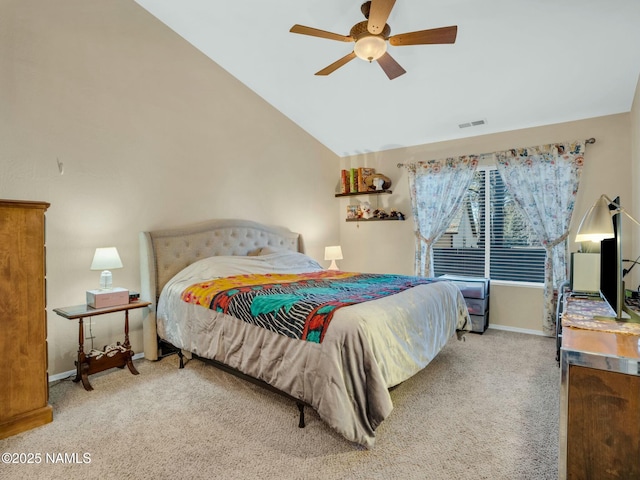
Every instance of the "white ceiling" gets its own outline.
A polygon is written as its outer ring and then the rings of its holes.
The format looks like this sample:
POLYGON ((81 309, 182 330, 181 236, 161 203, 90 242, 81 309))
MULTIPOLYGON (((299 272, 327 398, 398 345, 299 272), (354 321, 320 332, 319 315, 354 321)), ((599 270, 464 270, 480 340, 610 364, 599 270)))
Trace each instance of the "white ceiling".
POLYGON ((289 29, 296 23, 347 36, 354 23, 364 21, 358 0, 135 0, 139 4, 338 155, 343 156, 544 125, 630 111, 640 70, 640 0, 397 0, 389 18, 391 35, 452 25, 459 26, 456 44, 389 47, 388 51, 408 73, 390 81, 376 62, 370 64, 357 58, 325 78, 313 74, 350 52, 354 44, 290 33, 289 29), (458 124, 485 119, 486 125, 461 129, 458 124))

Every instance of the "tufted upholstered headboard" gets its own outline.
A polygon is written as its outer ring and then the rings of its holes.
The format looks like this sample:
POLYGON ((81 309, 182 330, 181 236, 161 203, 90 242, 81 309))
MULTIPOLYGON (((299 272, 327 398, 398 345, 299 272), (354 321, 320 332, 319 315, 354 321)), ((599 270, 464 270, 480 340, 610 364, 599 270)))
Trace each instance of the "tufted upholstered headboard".
POLYGON ((295 251, 300 251, 301 247, 299 235, 283 227, 265 225, 248 220, 228 219, 217 219, 184 227, 140 233, 141 289, 141 299, 152 302, 148 314, 143 321, 145 358, 152 360, 157 360, 157 343, 155 323, 155 306, 163 287, 172 277, 187 266, 201 259, 213 256, 230 255, 244 256, 253 251, 266 246, 275 246, 282 247, 295 251))

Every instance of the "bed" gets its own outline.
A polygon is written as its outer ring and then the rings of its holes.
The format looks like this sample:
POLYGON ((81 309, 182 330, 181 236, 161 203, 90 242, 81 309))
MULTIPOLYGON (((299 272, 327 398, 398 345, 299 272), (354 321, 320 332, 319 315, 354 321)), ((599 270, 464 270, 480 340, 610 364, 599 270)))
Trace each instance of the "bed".
MULTIPOLYGON (((471 326, 466 305, 459 289, 450 282, 399 276, 380 276, 350 272, 329 272, 303 252, 300 236, 288 229, 245 220, 220 219, 181 228, 144 232, 140 233, 141 281, 141 298, 153 302, 143 322, 145 358, 155 361, 159 356, 159 339, 187 354, 210 360, 231 370, 255 379, 296 400, 303 415, 302 405, 311 406, 327 424, 351 441, 369 448, 375 444, 375 430, 393 409, 389 390, 424 368, 451 338, 460 338, 471 326), (241 308, 254 308, 250 301, 239 301, 236 311, 229 304, 240 288, 244 294, 263 295, 265 289, 276 287, 276 297, 289 300, 291 292, 279 290, 300 284, 326 293, 327 287, 359 289, 359 300, 334 305, 322 324, 300 318, 297 302, 278 308, 271 306, 272 298, 258 298, 269 306, 260 312, 284 319, 284 327, 273 328, 239 317, 241 308), (373 289, 358 282, 383 286, 373 289), (252 286, 239 287, 247 278, 252 286), (386 289, 394 294, 382 296, 381 291, 386 289), (284 311, 297 312, 286 317, 284 311)), ((326 306, 302 305, 316 313, 328 310, 326 306)))

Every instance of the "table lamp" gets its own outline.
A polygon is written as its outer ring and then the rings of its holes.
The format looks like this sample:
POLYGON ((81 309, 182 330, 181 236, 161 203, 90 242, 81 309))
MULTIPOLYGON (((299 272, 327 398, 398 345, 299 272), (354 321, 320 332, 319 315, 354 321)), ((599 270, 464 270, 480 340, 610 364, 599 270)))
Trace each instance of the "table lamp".
POLYGON ((625 293, 623 280, 622 255, 622 225, 621 218, 623 214, 639 226, 640 223, 621 206, 619 196, 614 201, 605 195, 601 195, 582 219, 575 238, 575 242, 583 242, 587 241, 600 242, 611 239, 615 244, 614 248, 615 254, 610 253, 609 248, 604 249, 604 244, 601 245, 601 292, 616 313, 614 320, 640 323, 640 319, 636 314, 632 314, 630 319, 629 313, 636 313, 625 311, 624 299, 625 293), (606 273, 611 270, 613 274, 606 273))
POLYGON ((325 249, 325 260, 331 260, 331 263, 327 270, 339 270, 335 261, 343 259, 342 251, 340 246, 326 246, 325 249))
POLYGON ((110 269, 122 268, 123 266, 116 247, 102 247, 96 249, 91 266, 90 270, 102 270, 100 278, 100 290, 108 290, 112 289, 112 276, 110 269))

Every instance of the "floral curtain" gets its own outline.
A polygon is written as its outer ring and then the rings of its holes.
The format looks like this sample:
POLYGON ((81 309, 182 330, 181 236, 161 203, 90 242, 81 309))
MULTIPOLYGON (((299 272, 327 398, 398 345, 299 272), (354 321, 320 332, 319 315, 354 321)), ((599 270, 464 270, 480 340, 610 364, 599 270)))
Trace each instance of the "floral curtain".
POLYGON ((583 164, 585 142, 573 142, 574 143, 555 144, 496 152, 497 167, 516 202, 526 214, 534 231, 546 250, 544 293, 543 332, 550 336, 555 336, 555 307, 554 292, 568 277, 568 241, 569 229, 583 164))
POLYGON ((415 268, 415 274, 421 276, 434 276, 433 267, 433 244, 439 239, 449 226, 464 197, 471 183, 478 164, 478 156, 471 155, 454 158, 450 158, 407 164, 410 194, 416 239, 415 268))

